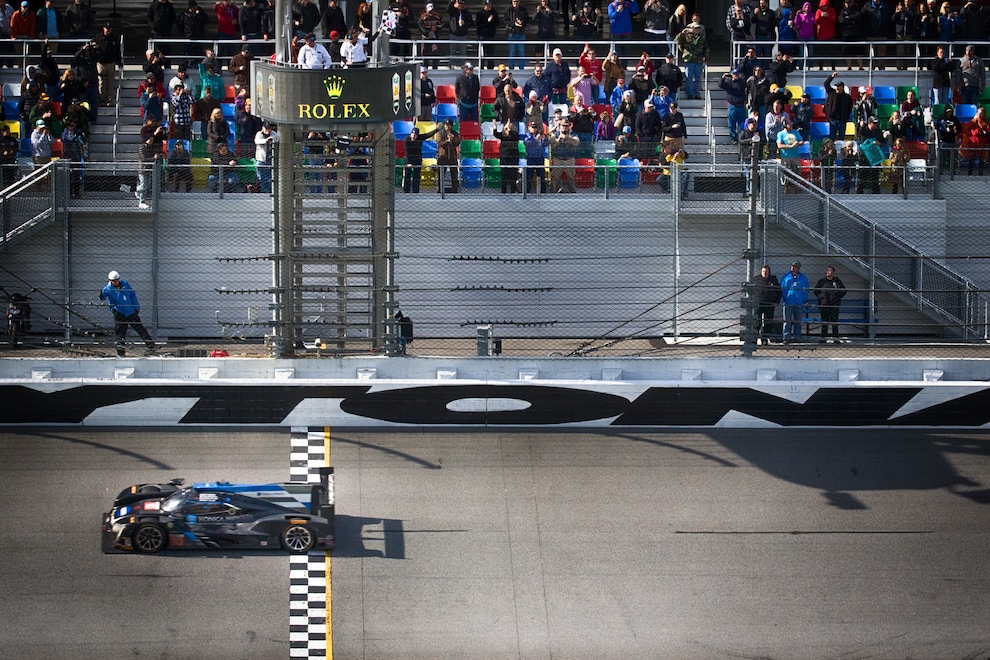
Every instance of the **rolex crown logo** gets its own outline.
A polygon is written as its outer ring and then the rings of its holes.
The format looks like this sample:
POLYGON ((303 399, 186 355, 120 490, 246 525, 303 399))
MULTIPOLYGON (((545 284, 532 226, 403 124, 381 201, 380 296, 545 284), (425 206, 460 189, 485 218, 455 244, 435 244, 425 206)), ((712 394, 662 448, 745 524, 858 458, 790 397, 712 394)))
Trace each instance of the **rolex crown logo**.
POLYGON ((329 98, 332 100, 338 99, 342 94, 346 80, 339 76, 332 76, 324 80, 324 84, 329 98))

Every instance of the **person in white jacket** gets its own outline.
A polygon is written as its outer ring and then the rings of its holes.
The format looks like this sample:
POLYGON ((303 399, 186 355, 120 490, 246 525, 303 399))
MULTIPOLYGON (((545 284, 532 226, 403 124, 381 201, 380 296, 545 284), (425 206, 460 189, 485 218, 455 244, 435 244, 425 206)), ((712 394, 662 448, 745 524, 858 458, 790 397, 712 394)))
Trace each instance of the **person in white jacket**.
POLYGON ((260 185, 260 193, 272 193, 272 164, 274 153, 274 144, 279 142, 279 133, 275 131, 270 123, 265 122, 255 136, 256 152, 255 158, 260 185))
POLYGON ((328 51, 321 44, 317 43, 313 33, 307 33, 304 38, 304 45, 299 49, 298 58, 298 63, 301 68, 314 69, 329 69, 332 65, 332 60, 328 51))

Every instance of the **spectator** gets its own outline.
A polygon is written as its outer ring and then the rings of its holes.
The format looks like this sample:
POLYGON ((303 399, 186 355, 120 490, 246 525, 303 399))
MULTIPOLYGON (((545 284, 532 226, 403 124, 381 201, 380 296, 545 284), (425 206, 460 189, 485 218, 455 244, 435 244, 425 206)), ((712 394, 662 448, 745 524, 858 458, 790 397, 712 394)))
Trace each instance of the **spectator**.
POLYGON ((726 93, 728 107, 727 120, 730 142, 732 144, 738 144, 738 134, 741 126, 746 117, 746 102, 747 98, 746 83, 741 79, 738 69, 734 69, 730 72, 722 75, 719 85, 726 93))
POLYGON ((74 0, 66 10, 64 16, 65 27, 67 32, 66 36, 70 39, 82 39, 89 38, 91 34, 94 19, 94 15, 92 9, 89 4, 85 4, 80 0, 74 0))
POLYGON ((316 42, 314 33, 307 33, 304 38, 304 45, 299 49, 298 62, 300 68, 309 69, 328 69, 332 67, 332 59, 329 53, 323 45, 316 42))
POLYGON ((218 192, 222 180, 224 193, 236 192, 239 181, 239 176, 237 168, 237 160, 235 156, 230 150, 226 142, 218 142, 211 158, 211 171, 208 177, 209 192, 218 192))
POLYGON ((64 124, 64 128, 61 135, 62 149, 62 159, 70 163, 70 196, 78 198, 81 194, 83 175, 82 165, 83 157, 86 147, 86 136, 78 130, 74 120, 67 120, 64 124))
POLYGON ((170 39, 172 35, 171 33, 176 21, 176 13, 174 7, 169 0, 155 0, 149 4, 147 12, 147 18, 151 31, 151 35, 153 39, 170 39))
POLYGON ((634 75, 628 82, 628 88, 633 91, 638 108, 642 108, 645 100, 651 96, 654 89, 654 82, 649 78, 647 68, 643 65, 639 65, 634 75))
POLYGON ((420 86, 421 104, 420 119, 426 121, 431 120, 433 107, 436 103, 436 92, 434 83, 428 75, 428 67, 420 66, 420 86))
POLYGON ((208 126, 210 118, 214 112, 221 109, 221 105, 219 100, 213 97, 211 87, 205 87, 203 91, 204 95, 193 104, 192 109, 192 116, 193 122, 200 122, 199 135, 200 139, 207 140, 208 126))
POLYGON ((812 64, 813 48, 812 44, 815 40, 815 15, 810 2, 804 2, 799 10, 794 14, 794 28, 797 39, 803 43, 802 50, 803 50, 804 64, 807 68, 811 68, 812 64))
POLYGON ((206 56, 203 61, 199 63, 198 68, 201 86, 200 98, 205 97, 208 88, 212 97, 219 103, 225 98, 226 92, 222 77, 217 71, 215 60, 212 56, 212 50, 206 49, 206 56))
POLYGON ((676 151, 682 150, 684 145, 684 140, 687 136, 686 123, 684 116, 680 111, 678 103, 675 101, 670 102, 670 111, 663 117, 662 121, 664 141, 665 146, 670 145, 676 151))
POLYGON ((747 81, 753 75, 756 68, 761 65, 761 61, 757 56, 755 48, 748 48, 744 56, 737 60, 734 68, 738 69, 742 78, 747 81))
POLYGON ((690 20, 687 12, 686 5, 681 4, 676 7, 669 20, 667 31, 668 35, 668 40, 674 42, 683 29, 689 24, 690 20))
MULTIPOLYGON (((763 148, 761 147, 762 139, 756 117, 748 117, 739 137, 740 153, 740 162, 745 165, 751 163, 754 159, 757 161, 762 160, 763 148)), ((776 151, 775 143, 772 151, 776 151)))
POLYGON ((418 27, 423 39, 420 50, 422 58, 435 69, 439 67, 440 50, 437 42, 444 24, 443 18, 435 9, 433 2, 427 4, 418 21, 418 27))
MULTIPOLYGON (((470 31, 474 26, 474 20, 470 11, 466 7, 464 0, 451 0, 448 6, 448 21, 450 36, 450 59, 464 60, 467 56, 467 42, 469 38, 470 31)), ((548 0, 542 0, 545 4, 548 0)))
POLYGON ((798 260, 791 263, 790 272, 781 277, 780 284, 782 293, 781 297, 783 305, 783 343, 788 344, 800 340, 802 332, 803 307, 809 296, 809 282, 806 276, 800 272, 801 264, 798 260))
POLYGON ((748 0, 734 0, 727 10, 726 21, 726 28, 733 43, 744 43, 750 39, 750 35, 752 22, 752 7, 748 0))
MULTIPOLYGON (((238 23, 240 31, 240 37, 242 41, 255 40, 260 39, 262 35, 262 9, 256 4, 255 0, 245 0, 243 6, 239 8, 238 17, 238 23)), ((248 44, 248 52, 252 55, 256 55, 258 51, 258 45, 248 44)), ((235 85, 237 84, 235 75, 235 85)))
POLYGON ((901 104, 900 109, 906 132, 906 138, 909 140, 921 140, 925 138, 924 117, 921 105, 913 90, 908 90, 905 101, 901 104))
POLYGON ((770 81, 764 74, 763 66, 755 66, 753 75, 746 80, 746 85, 747 103, 750 111, 756 112, 758 117, 762 119, 766 115, 767 99, 770 89, 770 81))
POLYGON ((863 72, 863 56, 866 48, 859 44, 864 41, 866 34, 863 13, 860 9, 854 6, 854 0, 845 0, 844 7, 838 12, 837 23, 840 40, 848 43, 843 48, 848 71, 852 69, 854 59, 856 60, 859 70, 863 72))
POLYGON ((585 104, 585 96, 580 92, 575 92, 573 104, 570 108, 568 116, 572 134, 579 140, 581 147, 579 155, 586 157, 593 157, 594 126, 595 116, 591 107, 585 104))
POLYGON ((603 65, 602 61, 597 59, 595 51, 586 43, 578 61, 579 65, 590 77, 591 84, 590 93, 585 95, 586 101, 590 104, 594 104, 598 102, 603 76, 603 65))
POLYGON ((188 8, 177 17, 177 24, 186 41, 184 48, 184 55, 188 58, 186 64, 191 67, 197 55, 202 52, 203 45, 199 42, 205 40, 205 29, 209 21, 209 15, 198 6, 197 0, 188 0, 188 8))
MULTIPOLYGON (((302 38, 306 34, 316 31, 317 27, 320 27, 322 17, 320 6, 313 0, 296 0, 292 8, 294 28, 297 37, 302 38)), ((346 25, 344 30, 338 31, 342 34, 346 33, 346 25)))
POLYGON ((64 18, 62 12, 54 6, 53 0, 45 0, 44 5, 36 12, 36 25, 39 39, 57 39, 62 35, 67 36, 64 23, 64 18))
POLYGON ((480 80, 474 72, 473 64, 469 62, 464 65, 462 72, 455 81, 455 93, 458 103, 459 121, 479 121, 480 80))
POLYGON ((163 115, 165 98, 163 94, 164 87, 160 83, 156 83, 147 87, 141 97, 141 116, 145 118, 152 118, 159 122, 163 122, 163 115))
POLYGON ((562 57, 562 51, 557 47, 552 53, 551 60, 545 65, 545 73, 551 92, 550 102, 554 104, 560 104, 567 103, 567 88, 572 78, 569 67, 562 57))
POLYGON ((579 139, 570 134, 570 122, 565 119, 560 122, 558 135, 551 136, 549 140, 551 164, 551 188, 558 193, 564 192, 576 193, 575 170, 575 161, 579 148, 579 139))
POLYGON ((677 93, 683 85, 684 77, 682 72, 678 66, 674 63, 674 57, 673 53, 667 53, 664 61, 659 67, 657 71, 656 80, 658 87, 662 86, 666 87, 670 95, 671 101, 676 100, 677 93))
POLYGON ((640 142, 644 144, 642 152, 651 154, 656 153, 656 146, 660 139, 662 128, 662 121, 659 115, 655 110, 652 99, 647 98, 645 102, 643 110, 636 118, 635 132, 640 142))
POLYGON ((537 98, 542 104, 550 101, 551 91, 548 78, 544 72, 544 68, 542 64, 537 63, 533 69, 533 75, 527 79, 522 88, 524 98, 530 99, 532 93, 535 93, 537 98))
POLYGON ((645 72, 645 76, 649 80, 651 84, 654 84, 654 75, 656 71, 656 68, 649 53, 647 51, 643 51, 638 61, 636 68, 638 72, 642 66, 645 72))
POLYGON ((170 124, 173 137, 179 139, 187 140, 191 139, 191 130, 192 116, 191 111, 193 103, 191 91, 180 82, 176 86, 170 97, 170 111, 172 116, 170 124))
POLYGON ((499 124, 506 124, 517 123, 523 120, 525 107, 521 99, 516 95, 515 91, 511 85, 503 86, 501 95, 496 100, 494 107, 495 120, 499 124))
POLYGON ((768 0, 759 0, 759 4, 753 11, 752 21, 754 29, 754 34, 757 44, 757 55, 761 58, 768 58, 771 54, 773 46, 767 42, 777 41, 777 28, 778 18, 776 12, 769 7, 768 0))
MULTIPOLYGON (((247 89, 250 96, 250 63, 253 58, 250 44, 243 44, 239 53, 231 58, 228 65, 228 70, 231 73, 236 93, 247 89)), ((242 17, 246 13, 242 11, 241 13, 242 17)), ((252 5, 254 0, 249 0, 252 5)))
POLYGON ((545 123, 546 113, 546 105, 538 98, 536 90, 530 92, 528 102, 525 107, 523 120, 527 126, 534 122, 539 124, 541 131, 545 123))
MULTIPOLYGON (((626 41, 630 39, 632 31, 632 15, 640 13, 640 8, 637 0, 612 0, 608 6, 608 10, 610 29, 610 35, 614 41, 626 41)), ((620 55, 625 56, 625 48, 620 44, 617 48, 620 55)))
POLYGON ((139 167, 138 172, 137 197, 139 202, 138 207, 142 209, 149 209, 148 198, 153 195, 152 184, 154 176, 153 172, 162 157, 163 148, 162 146, 166 139, 166 130, 154 118, 148 118, 142 126, 140 134, 141 141, 138 152, 139 167))
POLYGON ((633 99, 635 99, 635 93, 630 90, 626 89, 625 80, 620 77, 616 82, 617 84, 613 89, 610 96, 609 101, 613 109, 613 117, 617 117, 619 110, 619 106, 625 95, 629 91, 633 99))
POLYGON ((603 81, 606 98, 611 100, 614 90, 619 85, 622 89, 619 93, 620 96, 625 87, 625 80, 626 76, 624 66, 619 62, 618 57, 615 51, 610 51, 602 65, 603 81))
POLYGON ((107 300, 114 319, 114 330, 116 341, 116 352, 118 357, 125 357, 125 338, 128 327, 132 327, 139 336, 145 343, 149 354, 153 352, 155 348, 154 341, 143 325, 139 315, 140 307, 136 293, 131 285, 125 280, 121 279, 118 271, 110 271, 108 278, 109 282, 102 290, 99 296, 100 300, 107 300))
POLYGON ((593 86, 593 77, 585 70, 583 66, 578 66, 576 76, 568 83, 568 87, 573 90, 575 98, 579 93, 585 99, 594 99, 592 92, 593 86))
POLYGON ((184 64, 180 64, 177 69, 176 73, 169 81, 165 89, 166 93, 170 95, 174 92, 176 85, 181 84, 187 89, 192 89, 191 83, 189 80, 186 66, 184 64))
POLYGON ((439 192, 459 193, 458 162, 458 146, 461 141, 460 135, 453 129, 453 119, 447 118, 444 123, 443 128, 439 130, 437 137, 437 163, 439 168, 438 181, 439 192), (449 187, 445 188, 444 183, 449 183, 449 187))
POLYGON ((176 139, 167 157, 167 169, 166 182, 169 190, 176 192, 188 192, 192 189, 193 179, 190 152, 186 149, 184 140, 176 139))
POLYGON ((854 112, 854 121, 856 124, 857 135, 860 135, 863 129, 866 125, 870 117, 878 115, 878 104, 872 93, 872 89, 861 85, 858 89, 859 97, 855 103, 854 112))
POLYGON ((504 87, 507 86, 515 87, 516 83, 513 79, 511 72, 505 64, 499 64, 497 68, 497 73, 491 84, 495 89, 496 98, 502 96, 504 87))
POLYGON ((272 192, 272 170, 275 146, 280 140, 279 133, 273 130, 270 123, 264 122, 254 138, 256 148, 255 157, 261 193, 268 194, 272 192))
POLYGON ((36 24, 36 16, 30 10, 28 0, 23 0, 19 11, 13 13, 10 24, 11 35, 11 39, 33 39, 37 33, 36 24))
POLYGON ((160 97, 164 97, 166 93, 165 87, 161 82, 157 81, 153 73, 148 73, 145 80, 138 85, 137 90, 137 95, 142 106, 141 115, 144 118, 144 100, 149 94, 152 91, 156 92, 160 97))
MULTIPOLYGON (((221 0, 213 4, 213 9, 217 19, 217 39, 223 41, 231 41, 239 39, 239 8, 233 4, 231 0, 221 0)), ((219 55, 228 55, 231 51, 230 47, 223 44, 219 45, 219 55)))
POLYGON ((784 130, 789 122, 793 128, 793 123, 790 118, 784 110, 783 103, 779 100, 774 102, 769 112, 765 113, 764 128, 767 140, 767 157, 773 159, 778 157, 777 136, 784 130))
POLYGON ((54 135, 60 135, 62 130, 62 123, 48 95, 42 93, 38 101, 34 106, 31 111, 28 118, 28 124, 32 126, 36 126, 38 120, 43 120, 48 130, 54 135))
MULTIPOLYGON (((916 22, 917 16, 914 5, 914 0, 901 0, 896 6, 892 19, 894 35, 896 40, 902 42, 915 40, 916 22)), ((905 45, 896 45, 896 55, 902 59, 897 60, 897 70, 906 70, 912 60, 906 58, 913 54, 913 48, 905 45)))
POLYGON ((54 139, 49 129, 44 120, 39 119, 35 123, 35 127, 30 137, 32 152, 32 160, 36 170, 51 161, 54 139))
MULTIPOLYGON (((411 29, 412 13, 408 3, 404 0, 391 0, 388 5, 388 8, 395 18, 395 22, 394 35, 396 39, 403 40, 411 40, 412 36, 411 29)), ((411 44, 405 43, 396 46, 392 48, 392 54, 400 56, 409 57, 412 51, 411 44)), ((479 37, 481 32, 481 26, 479 20, 479 37)))
MULTIPOLYGON (((820 0, 819 7, 815 14, 815 37, 818 60, 819 70, 823 70, 826 63, 832 68, 834 53, 831 46, 825 45, 821 42, 834 41, 837 35, 837 13, 830 5, 828 0, 820 0)), ((809 60, 809 68, 813 64, 809 60)))
POLYGON ((505 11, 504 18, 509 46, 509 54, 508 65, 510 69, 515 68, 523 70, 526 64, 524 45, 526 28, 529 22, 529 16, 527 10, 521 5, 520 0, 511 0, 511 6, 505 11))
POLYGON ((803 93, 800 99, 791 106, 791 114, 795 129, 798 130, 801 136, 804 141, 810 141, 810 126, 815 112, 808 93, 803 93))
POLYGON ((877 70, 885 70, 885 58, 887 51, 885 42, 891 39, 891 17, 888 0, 867 0, 862 7, 862 15, 865 25, 865 34, 873 44, 873 48, 877 61, 877 70))
POLYGON ((83 91, 82 84, 76 77, 75 70, 71 68, 67 68, 58 82, 57 90, 54 97, 64 104, 70 103, 73 101, 86 99, 83 91))
POLYGON ((105 23, 101 29, 101 33, 96 37, 98 86, 99 102, 101 106, 110 107, 114 106, 114 96, 116 92, 117 69, 123 67, 120 37, 114 33, 111 23, 105 23))
POLYGON ((327 7, 322 16, 321 21, 324 37, 335 31, 342 35, 348 34, 348 28, 343 11, 340 7, 338 0, 328 0, 327 7))
MULTIPOLYGON (((663 44, 666 51, 667 29, 670 18, 670 8, 666 0, 646 0, 642 13, 644 38, 648 38, 657 44, 663 44)), ((661 52, 659 45, 654 45, 649 48, 654 56, 659 56, 661 52)))
POLYGON ((501 193, 519 193, 518 176, 519 154, 519 137, 517 124, 511 122, 505 124, 501 131, 496 132, 496 137, 500 140, 499 153, 501 188, 501 193))
POLYGON ((0 190, 4 189, 15 182, 19 179, 17 155, 18 157, 19 145, 18 140, 10 134, 10 126, 6 124, 0 124, 0 190))
POLYGON ((371 1, 361 0, 358 4, 355 15, 354 30, 360 33, 365 40, 369 40, 366 48, 370 58, 372 51, 370 44, 370 37, 373 31, 373 6, 371 1))
POLYGON ((774 322, 775 310, 781 299, 781 287, 777 277, 772 274, 769 265, 763 265, 759 276, 754 278, 754 283, 756 287, 757 311, 756 325, 757 337, 757 344, 768 344, 772 341, 780 341, 779 325, 774 322))
POLYGON ((963 126, 963 140, 959 152, 960 158, 967 161, 967 174, 972 176, 975 163, 979 175, 983 176, 985 163, 988 157, 988 150, 990 150, 990 121, 988 121, 985 107, 980 105, 974 118, 963 126))
POLYGON ((768 74, 771 84, 775 84, 780 88, 786 88, 787 84, 787 75, 796 69, 796 64, 793 59, 792 55, 786 54, 779 50, 775 55, 773 60, 768 67, 768 74))
POLYGON ((216 152, 217 146, 221 143, 227 143, 231 138, 229 126, 220 108, 213 110, 207 125, 207 132, 208 150, 211 154, 216 152))
POLYGON ((494 52, 494 47, 486 48, 484 44, 485 40, 491 40, 496 38, 500 21, 498 13, 493 9, 491 0, 484 0, 482 9, 477 13, 475 22, 479 45, 479 53, 483 56, 487 53, 489 57, 483 57, 481 65, 485 68, 492 68, 492 63, 491 56, 494 52))
POLYGON ((575 36, 579 39, 588 40, 595 39, 601 29, 602 17, 600 8, 595 8, 589 0, 585 0, 581 9, 576 11, 570 18, 574 26, 575 36))
POLYGON ((824 112, 830 124, 830 130, 829 137, 835 140, 844 138, 847 123, 850 119, 852 108, 852 98, 845 90, 844 82, 836 82, 834 88, 832 82, 837 76, 838 72, 832 72, 830 76, 825 79, 824 85, 826 93, 826 101, 824 105, 824 112))
POLYGON ((980 57, 976 53, 974 45, 967 45, 964 57, 959 60, 959 69, 962 86, 961 91, 963 104, 976 104, 985 87, 986 77, 984 65, 980 57))
POLYGON ((779 11, 778 34, 778 39, 781 43, 778 50, 793 57, 798 55, 798 47, 791 42, 797 41, 798 37, 795 27, 794 17, 794 13, 790 6, 784 6, 782 2, 779 11))
POLYGON ((402 185, 404 193, 420 193, 421 173, 423 159, 422 152, 423 142, 438 132, 436 128, 426 133, 420 133, 419 129, 414 126, 410 134, 405 140, 405 160, 402 185))
POLYGON ((940 171, 951 175, 955 175, 955 166, 959 136, 962 135, 963 128, 961 122, 955 117, 953 105, 947 105, 941 117, 937 119, 935 126, 936 130, 938 151, 938 159, 940 171))
POLYGON ((540 194, 547 192, 547 181, 544 163, 549 143, 542 123, 531 122, 523 139, 526 159, 526 168, 524 174, 524 192, 528 194, 536 190, 538 181, 540 194))
POLYGON ((639 105, 636 101, 635 94, 632 90, 626 90, 623 94, 616 111, 614 125, 618 135, 622 135, 626 127, 630 128, 630 138, 634 137, 631 133, 637 122, 637 117, 639 113, 639 105))
POLYGON ((826 343, 828 336, 834 337, 834 342, 839 342, 839 312, 842 298, 846 295, 846 288, 842 280, 835 275, 835 270, 833 266, 827 266, 824 277, 819 279, 813 290, 821 317, 822 325, 820 343, 826 343))
POLYGON ((701 99, 700 92, 700 79, 703 66, 709 56, 710 50, 705 34, 705 29, 700 20, 700 15, 696 13, 692 17, 691 23, 678 34, 676 40, 681 53, 681 59, 685 63, 686 77, 686 91, 689 99, 701 99))
POLYGON ((899 190, 901 181, 904 179, 906 167, 911 159, 911 155, 907 143, 903 138, 899 138, 892 146, 889 160, 890 166, 889 170, 890 174, 890 181, 893 193, 897 194, 899 190))
POLYGON ((933 105, 944 105, 952 102, 952 78, 959 66, 959 61, 946 57, 946 46, 939 45, 936 49, 936 55, 929 66, 932 72, 932 89, 931 96, 933 105))

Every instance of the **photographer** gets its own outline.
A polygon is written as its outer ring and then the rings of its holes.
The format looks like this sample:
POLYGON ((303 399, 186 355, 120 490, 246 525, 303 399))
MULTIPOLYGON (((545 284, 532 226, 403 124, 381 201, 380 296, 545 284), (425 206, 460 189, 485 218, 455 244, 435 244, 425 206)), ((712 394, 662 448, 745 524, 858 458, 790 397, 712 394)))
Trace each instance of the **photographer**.
POLYGON ((261 193, 272 193, 272 166, 275 146, 272 146, 280 141, 278 132, 274 131, 270 123, 265 122, 255 136, 256 153, 255 157, 256 161, 261 193))
POLYGON ((167 137, 165 128, 156 120, 152 118, 147 118, 140 131, 141 141, 138 155, 139 163, 137 193, 140 209, 148 209, 147 199, 152 192, 153 169, 162 157, 163 145, 167 137))
POLYGON ((36 170, 50 162, 52 157, 52 147, 54 139, 47 126, 44 120, 39 119, 35 123, 35 127, 31 135, 32 159, 36 170))

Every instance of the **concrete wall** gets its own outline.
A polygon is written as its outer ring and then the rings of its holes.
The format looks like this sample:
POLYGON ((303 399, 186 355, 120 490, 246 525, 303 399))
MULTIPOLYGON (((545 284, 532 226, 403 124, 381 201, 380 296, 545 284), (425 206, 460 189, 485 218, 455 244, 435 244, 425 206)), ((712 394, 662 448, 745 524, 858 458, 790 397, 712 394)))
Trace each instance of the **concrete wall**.
POLYGON ((326 425, 352 427, 404 426, 651 427, 888 426, 979 427, 990 423, 990 363, 984 360, 790 359, 740 358, 709 359, 569 359, 529 360, 490 358, 359 358, 311 360, 221 359, 47 360, 13 359, 0 360, 0 424, 155 425, 326 425))

